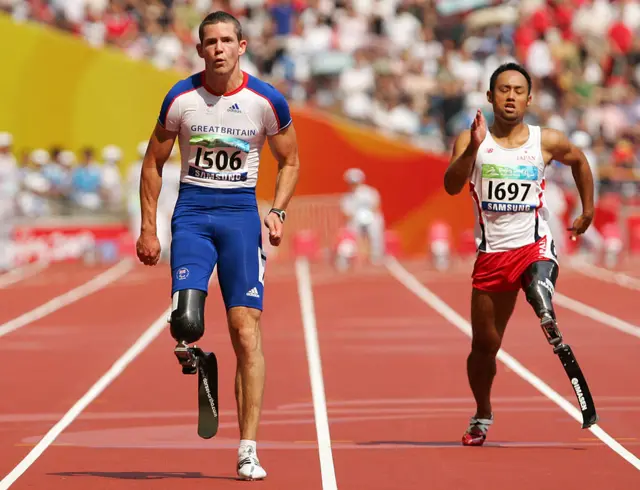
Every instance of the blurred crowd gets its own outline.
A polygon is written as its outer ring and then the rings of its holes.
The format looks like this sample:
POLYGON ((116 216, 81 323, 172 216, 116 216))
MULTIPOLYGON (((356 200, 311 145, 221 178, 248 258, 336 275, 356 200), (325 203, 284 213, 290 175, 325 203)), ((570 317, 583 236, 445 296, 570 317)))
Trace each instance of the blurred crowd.
POLYGON ((4 207, 13 207, 12 215, 29 218, 101 212, 118 213, 124 210, 124 193, 121 172, 118 166, 122 159, 122 150, 114 145, 105 146, 97 156, 94 148, 84 148, 77 154, 67 149, 55 147, 48 150, 41 148, 25 150, 18 156, 14 152, 12 134, 7 132, 0 132, 0 160, 2 160, 2 190, 4 207))
POLYGON ((202 66, 195 49, 198 24, 207 13, 221 8, 239 17, 249 44, 242 68, 271 82, 292 99, 342 115, 397 137, 404 137, 432 152, 449 152, 455 133, 468 126, 477 108, 481 108, 492 118, 485 94, 492 71, 504 61, 522 62, 534 77, 534 100, 528 122, 563 129, 589 153, 604 189, 636 196, 640 148, 640 3, 634 0, 183 0, 0 0, 0 6, 18 21, 30 20, 47 23, 82 37, 93 46, 114 46, 136 59, 147 59, 159 68, 195 72, 202 66))
MULTIPOLYGON (((41 148, 25 150, 17 158, 13 146, 13 138, 10 132, 0 132, 0 222, 6 229, 6 234, 16 220, 72 215, 110 216, 129 220, 132 236, 136 238, 140 228, 140 209, 139 190, 142 161, 147 148, 147 141, 138 144, 138 159, 133 162, 122 162, 123 152, 117 145, 107 145, 96 154, 96 150, 90 147, 84 148, 77 154, 71 150, 55 147, 48 150, 41 148), (123 177, 122 167, 128 168, 123 177)), ((180 174, 179 153, 176 146, 163 170, 163 190, 158 205, 158 226, 162 241, 169 232, 170 215, 177 196, 180 174)))
MULTIPOLYGON (((132 162, 123 162, 123 152, 117 145, 107 145, 98 152, 92 147, 83 148, 78 153, 59 147, 24 150, 18 155, 14 148, 12 133, 0 131, 0 272, 9 269, 18 259, 21 242, 16 242, 15 232, 18 224, 33 226, 42 218, 46 224, 52 218, 70 216, 85 218, 84 222, 116 221, 128 224, 129 239, 136 242, 141 226, 141 216, 139 192, 142 161, 147 149, 148 141, 139 142, 137 150, 138 158, 132 162)), ((181 169, 179 154, 176 146, 163 169, 162 191, 157 206, 157 234, 162 247, 161 259, 166 260, 169 255, 171 234, 170 227, 172 213, 178 194, 181 169)))
MULTIPOLYGON (((486 96, 491 72, 504 62, 516 61, 526 66, 533 78, 533 102, 526 122, 562 130, 586 153, 595 176, 598 196, 614 194, 626 204, 640 205, 640 2, 633 0, 0 0, 0 7, 18 22, 31 21, 49 24, 75 35, 98 48, 107 46, 118 49, 135 59, 147 60, 160 69, 176 69, 189 74, 203 69, 195 49, 199 21, 210 11, 223 10, 233 13, 241 21, 249 49, 241 61, 243 69, 272 83, 292 101, 320 108, 397 138, 405 139, 431 152, 449 153, 456 133, 469 126, 476 110, 480 107, 491 124, 492 114, 486 96)), ((121 152, 112 146, 102 149, 100 166, 92 149, 82 150, 77 156, 61 149, 37 150, 23 156, 22 188, 29 187, 30 197, 17 201, 22 214, 47 212, 47 204, 65 202, 68 209, 116 209, 126 203, 130 212, 136 200, 122 199, 122 180, 117 171, 121 152), (45 186, 47 199, 42 199, 45 186)), ((557 216, 579 213, 570 169, 553 164, 548 174, 548 199, 557 216)))

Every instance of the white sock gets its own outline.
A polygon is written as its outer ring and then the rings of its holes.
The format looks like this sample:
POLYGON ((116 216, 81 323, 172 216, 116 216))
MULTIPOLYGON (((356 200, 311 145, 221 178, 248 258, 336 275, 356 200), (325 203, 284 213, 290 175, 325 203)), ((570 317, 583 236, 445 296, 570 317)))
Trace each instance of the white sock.
POLYGON ((238 450, 238 455, 241 456, 250 448, 252 448, 255 455, 256 451, 256 441, 250 440, 246 440, 242 439, 240 443, 238 450))

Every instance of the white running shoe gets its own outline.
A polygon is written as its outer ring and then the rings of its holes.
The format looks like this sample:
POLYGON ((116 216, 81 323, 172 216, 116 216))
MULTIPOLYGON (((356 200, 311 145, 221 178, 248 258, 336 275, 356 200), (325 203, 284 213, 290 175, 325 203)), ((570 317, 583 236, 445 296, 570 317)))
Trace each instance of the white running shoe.
POLYGON ((239 455, 238 460, 237 473, 240 479, 245 480, 262 480, 268 475, 262 466, 261 466, 259 461, 253 448, 249 447, 239 455))

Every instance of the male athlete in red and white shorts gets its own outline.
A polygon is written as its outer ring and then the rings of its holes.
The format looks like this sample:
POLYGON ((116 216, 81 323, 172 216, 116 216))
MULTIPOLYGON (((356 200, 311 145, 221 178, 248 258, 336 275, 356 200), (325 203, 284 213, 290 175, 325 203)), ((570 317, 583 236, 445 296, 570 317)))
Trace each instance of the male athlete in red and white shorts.
MULTIPOLYGON (((463 438, 464 445, 482 445, 493 419, 490 392, 496 369, 496 357, 509 319, 515 306, 519 290, 523 289, 556 353, 562 359, 573 359, 570 348, 562 342, 551 300, 558 272, 558 263, 552 235, 548 223, 549 215, 544 196, 546 167, 553 159, 570 166, 581 198, 583 211, 570 228, 574 237, 585 232, 593 218, 593 178, 585 155, 560 132, 527 124, 522 120, 531 101, 531 78, 524 68, 513 63, 500 66, 492 75, 487 95, 495 116, 495 123, 488 129, 483 115, 479 110, 471 128, 458 136, 444 180, 445 188, 450 195, 458 194, 468 181, 478 221, 477 231, 478 253, 473 272, 472 307, 471 319, 473 334, 471 352, 467 361, 468 378, 478 408, 463 438)), ((583 413, 586 425, 595 423, 595 410, 589 394, 583 413)), ((568 372, 574 385, 580 383, 575 393, 578 397, 587 389, 581 372, 568 372)))

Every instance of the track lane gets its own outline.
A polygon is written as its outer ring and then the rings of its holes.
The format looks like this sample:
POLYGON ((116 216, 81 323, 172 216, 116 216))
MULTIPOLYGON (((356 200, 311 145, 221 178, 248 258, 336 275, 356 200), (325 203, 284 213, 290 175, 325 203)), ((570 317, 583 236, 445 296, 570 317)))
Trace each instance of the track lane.
MULTIPOLYGON (((235 359, 224 322, 224 310, 216 285, 207 299, 206 333, 200 344, 205 349, 214 348, 219 360, 220 377, 221 427, 214 440, 201 440, 196 433, 196 377, 182 375, 172 351, 175 344, 167 328, 131 365, 60 437, 56 446, 49 448, 22 478, 22 484, 51 489, 89 486, 107 489, 137 488, 140 480, 154 480, 149 484, 153 489, 175 488, 176 483, 187 482, 191 488, 226 488, 236 484, 235 471, 238 431, 236 419, 233 382, 235 359)), ((263 339, 268 371, 263 417, 258 445, 259 457, 270 475, 260 486, 266 489, 321 488, 312 410, 305 409, 286 410, 282 405, 309 401, 311 397, 295 280, 291 266, 284 273, 278 265, 267 271, 267 288, 263 321, 263 339)))
MULTIPOLYGON (((139 266, 109 286, 0 339, 0 350, 5 368, 0 375, 0 392, 12 395, 0 397, 0 430, 2 434, 0 446, 0 475, 4 476, 26 455, 36 441, 26 438, 46 433, 72 405, 135 339, 163 308, 168 306, 167 283, 159 280, 159 275, 139 266)), ((16 488, 23 484, 18 480, 16 488)))
MULTIPOLYGON (((636 415, 640 407, 640 370, 632 360, 637 359, 640 354, 640 343, 636 338, 584 317, 566 308, 556 307, 559 325, 565 341, 571 346, 584 372, 593 394, 600 417, 599 425, 636 455, 640 456, 640 423, 636 415)), ((530 307, 521 292, 517 306, 504 338, 503 348, 535 373, 573 404, 577 405, 571 386, 560 363, 547 343, 530 307)), ((465 318, 469 318, 470 290, 470 279, 461 274, 441 276, 426 272, 424 267, 410 264, 406 267, 418 277, 427 278, 426 285, 465 318)), ((589 443, 597 441, 592 434, 584 430, 579 439, 589 443)), ((560 275, 556 290, 564 293, 565 276, 560 275)), ((590 290, 591 286, 583 280, 583 290, 590 290)), ((566 417, 565 423, 573 425, 574 421, 566 417)), ((598 300, 603 303, 608 300, 603 296, 598 300)))
MULTIPOLYGON (((640 292, 620 285, 608 283, 593 277, 588 277, 568 268, 560 271, 558 286, 558 291, 571 298, 627 322, 640 328, 640 317, 638 313, 640 305, 640 292)), ((640 338, 629 337, 629 341, 640 342, 640 338)))
MULTIPOLYGON (((318 279, 314 288, 331 428, 336 472, 340 488, 423 488, 427 478, 430 488, 462 488, 473 478, 474 488, 520 487, 524 488, 605 487, 624 488, 637 477, 637 471, 606 446, 584 439, 584 433, 572 419, 515 374, 500 367, 494 394, 498 423, 492 428, 489 444, 484 448, 463 448, 459 442, 474 407, 466 378, 465 363, 470 340, 392 278, 384 274, 365 273, 348 275, 332 280, 324 280, 328 275, 322 267, 315 267, 314 274, 318 279)), ((458 285, 447 288, 449 302, 465 316, 468 309, 467 299, 458 285)))
POLYGON ((38 273, 6 288, 0 289, 0 303, 2 307, 0 311, 0 325, 47 302, 53 298, 62 294, 88 281, 108 269, 107 265, 89 267, 73 263, 53 263, 38 273))

